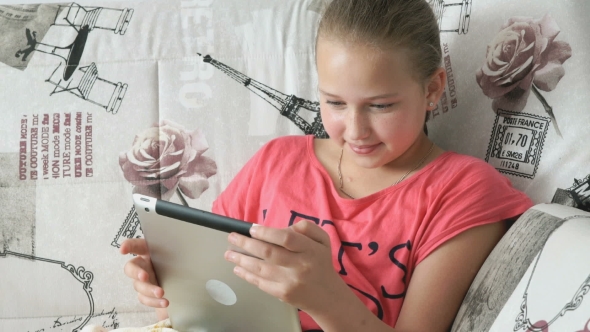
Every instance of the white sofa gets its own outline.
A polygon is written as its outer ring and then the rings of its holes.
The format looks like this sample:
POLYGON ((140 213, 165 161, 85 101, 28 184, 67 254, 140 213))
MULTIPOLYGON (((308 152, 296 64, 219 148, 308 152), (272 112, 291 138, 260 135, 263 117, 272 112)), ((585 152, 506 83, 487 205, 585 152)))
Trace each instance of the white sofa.
MULTIPOLYGON (((0 0, 0 267, 0 331, 77 331, 91 323, 111 327, 148 325, 155 319, 151 311, 137 303, 133 289, 121 272, 126 259, 116 249, 125 238, 142 236, 131 202, 132 184, 124 177, 120 155, 131 148, 135 136, 161 120, 174 121, 199 138, 199 160, 213 161, 217 169, 198 172, 198 184, 186 199, 191 206, 207 209, 244 163, 264 142, 281 135, 320 134, 312 42, 322 0, 213 0, 85 1, 79 3, 13 5, 0 0)), ((428 120, 429 135, 442 147, 484 159, 499 170, 538 204, 556 202, 562 205, 538 205, 517 222, 487 261, 468 294, 454 326, 453 331, 589 331, 590 307, 588 296, 588 229, 590 153, 584 146, 590 120, 589 44, 588 39, 590 3, 583 0, 560 2, 545 0, 430 0, 439 17, 445 68, 449 76, 446 95, 428 120), (537 32, 534 42, 543 50, 534 57, 536 72, 530 74, 535 84, 519 98, 507 99, 483 84, 487 52, 507 41, 505 36, 523 29, 522 24, 537 32), (551 323, 546 329, 540 321, 551 323)), ((169 199, 179 202, 179 196, 172 191, 169 199)))

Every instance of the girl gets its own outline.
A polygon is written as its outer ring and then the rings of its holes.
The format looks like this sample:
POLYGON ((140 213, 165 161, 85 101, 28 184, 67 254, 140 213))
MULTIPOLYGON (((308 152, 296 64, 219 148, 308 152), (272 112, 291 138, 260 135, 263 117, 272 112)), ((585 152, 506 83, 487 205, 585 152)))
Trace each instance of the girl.
MULTIPOLYGON (((425 0, 333 0, 326 9, 318 30, 316 52, 322 120, 330 139, 315 139, 311 136, 282 137, 269 142, 251 159, 214 203, 212 211, 260 225, 252 228, 252 238, 230 233, 229 242, 263 259, 262 261, 229 250, 224 258, 236 264, 235 273, 264 291, 300 309, 303 331, 448 331, 466 292, 482 263, 506 230, 505 221, 521 214, 533 204, 525 195, 512 188, 509 181, 483 161, 443 150, 430 141, 423 129, 427 112, 434 108, 444 90, 446 75, 442 67, 439 33, 435 16, 425 0)), ((157 286, 144 240, 129 240, 122 245, 121 252, 140 255, 126 264, 125 273, 132 278, 141 302, 159 309, 160 319, 166 316, 163 290, 157 286)))

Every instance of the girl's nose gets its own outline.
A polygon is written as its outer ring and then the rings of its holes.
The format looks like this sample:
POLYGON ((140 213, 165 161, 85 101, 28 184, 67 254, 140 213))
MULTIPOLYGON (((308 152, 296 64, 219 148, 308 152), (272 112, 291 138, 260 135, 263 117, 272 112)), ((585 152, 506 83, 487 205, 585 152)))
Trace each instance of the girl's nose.
POLYGON ((362 110, 363 109, 356 108, 348 110, 348 116, 346 126, 347 135, 348 139, 353 140, 361 140, 369 136, 370 132, 370 122, 367 113, 362 110))

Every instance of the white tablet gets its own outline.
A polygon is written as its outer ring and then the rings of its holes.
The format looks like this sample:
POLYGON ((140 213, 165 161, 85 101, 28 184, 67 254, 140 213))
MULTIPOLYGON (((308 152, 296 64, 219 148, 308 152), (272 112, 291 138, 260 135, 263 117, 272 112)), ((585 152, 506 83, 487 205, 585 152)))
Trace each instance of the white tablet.
POLYGON ((168 312, 173 328, 180 331, 205 331, 300 332, 301 328, 297 309, 269 295, 238 277, 232 272, 235 265, 224 260, 224 252, 230 247, 227 238, 229 232, 237 232, 248 236, 251 224, 226 217, 141 195, 134 194, 133 199, 143 233, 147 242, 155 272, 169 302, 168 312))

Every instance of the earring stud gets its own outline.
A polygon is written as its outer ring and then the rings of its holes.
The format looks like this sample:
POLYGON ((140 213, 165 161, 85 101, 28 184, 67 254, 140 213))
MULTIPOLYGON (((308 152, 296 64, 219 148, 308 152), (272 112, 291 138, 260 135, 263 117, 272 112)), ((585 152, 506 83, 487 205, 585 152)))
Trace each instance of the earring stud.
POLYGON ((429 104, 430 107, 433 107, 434 105, 433 101, 432 103, 431 101, 429 104))

